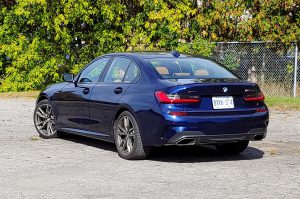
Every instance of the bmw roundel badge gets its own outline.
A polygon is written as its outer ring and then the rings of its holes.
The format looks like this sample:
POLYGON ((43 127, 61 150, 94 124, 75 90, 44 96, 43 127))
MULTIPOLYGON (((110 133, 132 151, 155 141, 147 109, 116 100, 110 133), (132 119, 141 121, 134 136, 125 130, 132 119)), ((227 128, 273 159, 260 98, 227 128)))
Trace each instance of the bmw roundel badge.
POLYGON ((228 90, 228 88, 227 87, 223 87, 223 89, 222 89, 225 94, 228 90))

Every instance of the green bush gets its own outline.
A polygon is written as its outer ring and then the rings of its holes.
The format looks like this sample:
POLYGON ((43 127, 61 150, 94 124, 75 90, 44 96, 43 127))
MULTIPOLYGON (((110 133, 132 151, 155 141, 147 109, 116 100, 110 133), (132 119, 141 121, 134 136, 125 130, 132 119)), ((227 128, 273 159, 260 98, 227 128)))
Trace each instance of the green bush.
POLYGON ((287 42, 299 40, 300 36, 298 5, 296 1, 265 0, 261 1, 237 1, 233 0, 223 1, 165 0, 62 0, 58 1, 44 0, 0 0, 0 91, 23 91, 41 89, 50 84, 60 81, 62 72, 71 72, 76 73, 93 58, 108 52, 133 51, 149 51, 172 50, 176 49, 182 52, 193 54, 211 55, 214 45, 209 42, 237 40, 241 41, 262 40, 280 41, 287 42))

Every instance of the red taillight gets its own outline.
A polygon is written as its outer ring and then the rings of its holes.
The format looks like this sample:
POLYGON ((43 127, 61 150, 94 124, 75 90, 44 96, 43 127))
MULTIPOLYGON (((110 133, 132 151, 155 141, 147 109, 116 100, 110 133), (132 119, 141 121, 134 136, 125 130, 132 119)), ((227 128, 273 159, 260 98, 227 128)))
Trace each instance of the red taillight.
POLYGON ((264 101, 265 98, 262 92, 261 91, 257 97, 251 97, 253 96, 249 97, 245 97, 244 100, 247 101, 264 101))
POLYGON ((165 92, 161 91, 156 91, 155 94, 156 97, 159 102, 165 104, 173 104, 190 103, 196 103, 200 102, 200 99, 186 98, 181 98, 179 95, 175 94, 166 94, 165 92))

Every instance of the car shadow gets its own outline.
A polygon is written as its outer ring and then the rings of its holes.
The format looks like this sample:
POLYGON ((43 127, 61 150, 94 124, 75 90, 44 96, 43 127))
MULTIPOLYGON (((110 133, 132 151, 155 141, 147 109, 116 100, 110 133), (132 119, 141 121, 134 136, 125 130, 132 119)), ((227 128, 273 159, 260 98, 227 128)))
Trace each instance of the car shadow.
POLYGON ((107 142, 91 138, 74 134, 69 134, 65 133, 59 138, 61 139, 72 142, 82 144, 96 148, 98 148, 104 150, 110 151, 117 152, 115 145, 112 143, 107 142))
MULTIPOLYGON (((264 153, 263 151, 253 147, 249 147, 242 153, 238 155, 225 155, 218 152, 213 146, 207 145, 202 145, 198 146, 173 146, 153 147, 149 158, 147 159, 150 161, 168 162, 181 163, 205 162, 224 161, 235 161, 248 160, 259 159, 263 157, 264 153)), ((67 141, 83 144, 100 149, 105 150, 112 151, 117 153, 117 151, 114 144, 99 140, 72 134, 66 134, 61 138, 67 141)))
POLYGON ((214 146, 208 145, 201 145, 199 146, 170 146, 154 148, 150 156, 150 160, 164 162, 188 163, 199 162, 203 162, 226 161, 234 161, 249 160, 258 159, 263 158, 264 152, 258 149, 253 147, 249 147, 242 153, 238 155, 229 155, 223 154, 217 151, 214 146))

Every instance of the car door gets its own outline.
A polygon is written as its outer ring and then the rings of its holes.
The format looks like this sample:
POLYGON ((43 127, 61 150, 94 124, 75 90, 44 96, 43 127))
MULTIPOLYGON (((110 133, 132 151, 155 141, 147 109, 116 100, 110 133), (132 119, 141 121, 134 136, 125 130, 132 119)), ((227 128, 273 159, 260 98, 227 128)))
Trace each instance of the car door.
POLYGON ((90 98, 90 119, 93 121, 90 127, 92 131, 100 133, 109 134, 111 131, 111 126, 113 119, 116 107, 120 99, 127 89, 131 84, 133 79, 139 75, 139 69, 137 73, 138 66, 130 59, 125 57, 114 57, 102 81, 95 85, 90 98))
POLYGON ((78 129, 81 130, 89 130, 90 121, 89 114, 89 102, 92 91, 94 86, 96 85, 103 70, 110 59, 109 57, 104 57, 106 58, 101 58, 96 60, 92 62, 80 73, 78 77, 75 81, 70 83, 62 89, 61 93, 59 93, 58 101, 58 114, 57 121, 61 124, 63 128, 71 128, 70 130, 78 129))

